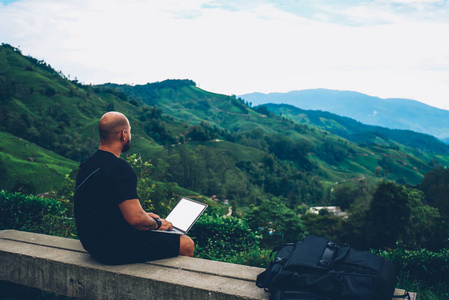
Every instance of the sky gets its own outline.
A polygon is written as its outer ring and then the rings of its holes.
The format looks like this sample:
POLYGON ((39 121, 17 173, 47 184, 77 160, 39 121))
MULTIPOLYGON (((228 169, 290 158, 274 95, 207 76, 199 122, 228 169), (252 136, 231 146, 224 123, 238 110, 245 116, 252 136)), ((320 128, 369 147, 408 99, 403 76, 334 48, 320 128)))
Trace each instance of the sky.
POLYGON ((192 79, 202 90, 229 95, 240 95, 255 92, 265 93, 320 88, 355 91, 382 98, 404 98, 416 100, 438 108, 449 110, 449 2, 445 0, 282 0, 42 0, 0 0, 0 42, 19 48, 23 54, 43 60, 62 73, 85 84, 99 84, 109 82, 123 84, 143 84, 171 79, 192 79))

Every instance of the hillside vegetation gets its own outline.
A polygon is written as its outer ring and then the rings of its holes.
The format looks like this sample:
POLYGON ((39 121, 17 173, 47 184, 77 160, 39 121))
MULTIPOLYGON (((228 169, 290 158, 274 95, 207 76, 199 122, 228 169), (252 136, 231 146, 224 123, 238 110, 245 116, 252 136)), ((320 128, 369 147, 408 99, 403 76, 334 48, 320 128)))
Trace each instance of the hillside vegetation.
MULTIPOLYGON (((173 80, 136 86, 109 84, 94 86, 81 84, 76 80, 71 81, 43 61, 21 55, 20 50, 4 44, 0 49, 0 91, 2 107, 0 113, 0 129, 6 134, 13 135, 36 145, 27 157, 40 156, 45 149, 60 155, 59 174, 65 172, 92 153, 98 146, 97 126, 98 120, 103 113, 110 110, 119 110, 129 117, 134 133, 132 152, 153 163, 153 176, 155 180, 172 182, 182 187, 207 195, 218 195, 244 206, 261 198, 268 198, 272 195, 285 198, 292 207, 302 203, 313 204, 326 202, 326 188, 348 180, 358 180, 377 181, 384 178, 404 183, 417 184, 422 180, 424 174, 437 165, 446 165, 448 160, 446 147, 436 152, 417 151, 413 148, 420 139, 414 144, 386 139, 381 130, 372 133, 373 139, 379 142, 363 144, 341 133, 355 131, 352 127, 340 121, 341 130, 332 132, 275 115, 263 107, 252 108, 240 98, 207 92, 199 88, 190 80, 173 80)), ((2 184, 1 188, 19 188, 33 192, 46 192, 51 187, 34 183, 26 177, 24 168, 19 165, 6 171, 23 174, 19 182, 2 184)), ((12 160, 2 148, 2 166, 12 160)), ((54 162, 41 160, 40 168, 51 168, 54 162)), ((41 172, 43 181, 54 182, 45 172, 41 172)))
POLYGON ((431 136, 403 130, 390 130, 385 128, 364 125, 355 121, 349 122, 339 121, 347 119, 342 117, 337 121, 329 119, 327 123, 334 122, 336 126, 318 126, 312 122, 305 122, 281 112, 283 117, 276 116, 263 107, 250 108, 242 99, 209 93, 198 88, 189 80, 171 81, 137 86, 117 85, 109 85, 126 94, 133 99, 157 106, 162 111, 167 114, 190 124, 199 124, 207 131, 214 129, 222 136, 233 142, 251 146, 274 154, 277 158, 290 161, 299 169, 314 170, 323 182, 344 180, 364 176, 385 176, 389 179, 415 184, 421 180, 424 173, 439 164, 446 165, 448 161, 449 147, 431 136))
MULTIPOLYGON (((329 112, 317 110, 304 110, 291 105, 283 104, 263 104, 263 107, 276 114, 281 115, 294 121, 300 124, 304 124, 324 130, 325 130, 356 143, 360 146, 363 146, 376 144, 388 147, 398 148, 402 146, 406 146, 414 150, 413 154, 418 155, 425 152, 429 153, 445 155, 449 155, 449 146, 431 135, 424 134, 408 130, 401 130, 363 124, 353 119, 347 117, 343 117, 329 112)), ((404 151, 409 150, 404 147, 404 151)))
POLYGON ((5 132, 0 132, 0 137, 1 141, 0 148, 0 174, 1 188, 8 190, 25 190, 28 192, 38 192, 49 191, 59 189, 65 184, 65 175, 70 173, 78 165, 73 161, 63 157, 40 147, 35 144, 22 139, 5 132))

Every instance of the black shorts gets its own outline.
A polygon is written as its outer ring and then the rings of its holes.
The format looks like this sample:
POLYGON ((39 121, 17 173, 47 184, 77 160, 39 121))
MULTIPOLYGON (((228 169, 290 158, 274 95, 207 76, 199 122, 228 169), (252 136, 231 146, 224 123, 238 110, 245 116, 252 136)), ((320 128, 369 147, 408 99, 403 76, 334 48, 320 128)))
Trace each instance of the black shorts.
POLYGON ((125 264, 136 263, 178 256, 179 254, 180 242, 180 235, 165 233, 154 231, 137 231, 120 240, 116 240, 99 247, 96 247, 87 251, 97 260, 106 264, 125 264))

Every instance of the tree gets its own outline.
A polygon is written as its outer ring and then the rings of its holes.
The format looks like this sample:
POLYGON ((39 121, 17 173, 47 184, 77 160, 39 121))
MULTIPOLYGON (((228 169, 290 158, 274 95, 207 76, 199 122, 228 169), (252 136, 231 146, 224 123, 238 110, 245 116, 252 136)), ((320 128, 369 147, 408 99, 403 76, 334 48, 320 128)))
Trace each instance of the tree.
POLYGON ((437 208, 442 215, 449 218, 449 202, 447 199, 449 192, 449 169, 443 167, 439 167, 432 170, 425 175, 421 183, 416 187, 425 193, 427 202, 430 205, 437 208))
POLYGON ((372 202, 366 215, 365 232, 364 239, 366 248, 374 248, 379 249, 385 247, 394 247, 398 241, 407 246, 414 249, 425 246, 434 238, 433 228, 440 218, 437 210, 423 204, 424 196, 422 192, 416 189, 407 187, 391 182, 380 182, 374 194, 372 202))
POLYGON ((269 248, 279 245, 281 243, 282 235, 286 242, 295 242, 303 238, 305 230, 301 220, 295 212, 287 207, 277 198, 274 197, 269 200, 261 200, 260 205, 256 206, 251 204, 251 209, 246 216, 246 220, 252 229, 262 234, 263 238, 262 245, 269 248))
POLYGON ((28 129, 25 136, 27 140, 34 142, 38 142, 39 138, 40 135, 38 131, 35 127, 32 127, 28 129))
POLYGON ((4 76, 0 76, 0 101, 3 102, 7 102, 5 101, 11 98, 15 91, 15 86, 14 82, 9 82, 4 76))
POLYGON ((362 194, 361 190, 354 184, 350 182, 346 182, 344 183, 339 185, 334 188, 333 195, 333 204, 340 207, 343 210, 347 210, 357 197, 358 197, 362 194))
POLYGON ((56 95, 56 91, 55 89, 51 87, 47 87, 45 90, 45 95, 49 97, 54 97, 52 96, 56 95))
POLYGON ((266 137, 267 143, 268 143, 270 152, 274 153, 277 157, 281 159, 300 160, 303 158, 312 147, 311 143, 304 139, 293 139, 281 134, 274 134, 266 137))
POLYGON ((313 234, 326 237, 334 240, 338 240, 341 235, 342 225, 341 227, 342 218, 330 214, 328 210, 322 209, 319 215, 314 213, 309 212, 300 217, 306 229, 308 234, 313 234), (325 210, 328 214, 321 215, 325 210))
POLYGON ((149 177, 151 170, 152 166, 149 161, 144 161, 141 157, 136 154, 133 154, 126 157, 127 162, 132 166, 137 175, 137 190, 138 196, 143 208, 147 211, 154 211, 154 205, 151 199, 151 195, 154 191, 154 185, 151 181, 149 177))
POLYGON ((207 122, 201 121, 202 122, 198 125, 193 126, 189 128, 188 132, 186 133, 186 137, 194 141, 204 141, 218 138, 218 134, 216 128, 210 126, 207 122))

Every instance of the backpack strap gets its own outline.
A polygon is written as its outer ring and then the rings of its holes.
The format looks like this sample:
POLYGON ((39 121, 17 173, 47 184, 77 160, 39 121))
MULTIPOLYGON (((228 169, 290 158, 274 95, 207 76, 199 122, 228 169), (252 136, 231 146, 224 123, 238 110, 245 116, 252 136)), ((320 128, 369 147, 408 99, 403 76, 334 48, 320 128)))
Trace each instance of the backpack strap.
POLYGON ((336 243, 330 240, 328 242, 326 247, 319 262, 320 265, 325 267, 329 267, 332 262, 336 251, 339 247, 336 243))
POLYGON ((403 295, 393 295, 392 298, 401 299, 406 299, 410 300, 411 298, 409 292, 407 292, 403 295))

